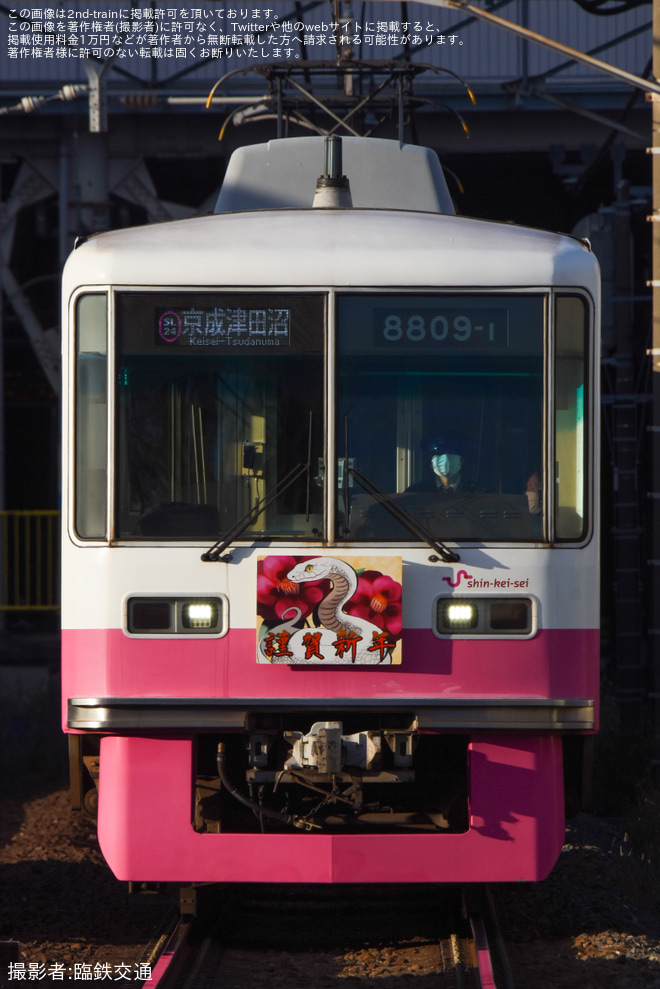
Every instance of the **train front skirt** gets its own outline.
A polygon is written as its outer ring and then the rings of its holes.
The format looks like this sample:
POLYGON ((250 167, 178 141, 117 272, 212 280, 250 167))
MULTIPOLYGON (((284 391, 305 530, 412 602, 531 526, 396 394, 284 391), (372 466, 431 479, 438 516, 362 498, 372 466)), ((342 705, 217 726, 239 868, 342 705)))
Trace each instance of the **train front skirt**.
POLYGON ((473 737, 469 744, 469 829, 462 834, 291 834, 197 833, 193 826, 193 738, 106 737, 101 740, 101 768, 98 831, 102 852, 118 879, 181 882, 243 882, 352 883, 533 881, 543 879, 553 866, 562 846, 564 810, 561 737, 557 736, 499 735, 495 738, 473 737))

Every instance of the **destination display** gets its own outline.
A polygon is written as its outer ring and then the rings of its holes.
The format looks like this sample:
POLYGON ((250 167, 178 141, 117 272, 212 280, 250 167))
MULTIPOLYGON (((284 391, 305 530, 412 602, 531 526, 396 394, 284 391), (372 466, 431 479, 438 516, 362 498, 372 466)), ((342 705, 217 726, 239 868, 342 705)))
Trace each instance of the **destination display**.
POLYGON ((186 308, 157 309, 155 315, 155 344, 160 347, 221 347, 254 348, 287 347, 290 343, 291 314, 289 308, 224 306, 202 307, 191 306, 186 308))

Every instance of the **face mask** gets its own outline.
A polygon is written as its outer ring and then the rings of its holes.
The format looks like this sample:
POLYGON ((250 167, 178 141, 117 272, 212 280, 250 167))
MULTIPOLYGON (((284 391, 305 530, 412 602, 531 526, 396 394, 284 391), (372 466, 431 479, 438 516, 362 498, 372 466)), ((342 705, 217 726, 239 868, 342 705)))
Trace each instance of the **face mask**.
POLYGON ((443 477, 448 477, 457 475, 460 471, 462 458, 458 455, 444 454, 433 456, 431 461, 433 470, 436 475, 443 477))

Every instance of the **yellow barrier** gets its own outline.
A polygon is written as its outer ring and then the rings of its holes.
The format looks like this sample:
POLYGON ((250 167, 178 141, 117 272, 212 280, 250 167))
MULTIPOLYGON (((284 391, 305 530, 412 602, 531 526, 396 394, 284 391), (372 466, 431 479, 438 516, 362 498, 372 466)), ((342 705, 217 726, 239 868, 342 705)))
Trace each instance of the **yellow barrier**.
POLYGON ((60 512, 55 510, 25 511, 0 510, 0 557, 2 561, 2 582, 0 588, 0 611, 29 610, 58 610, 60 606, 60 581, 59 576, 60 554, 60 512))

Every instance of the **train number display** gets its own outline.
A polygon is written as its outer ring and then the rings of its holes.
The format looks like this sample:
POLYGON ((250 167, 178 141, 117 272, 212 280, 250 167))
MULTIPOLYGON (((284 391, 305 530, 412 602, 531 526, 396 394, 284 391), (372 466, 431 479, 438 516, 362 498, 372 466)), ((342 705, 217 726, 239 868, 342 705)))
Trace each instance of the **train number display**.
POLYGON ((444 309, 440 312, 436 309, 394 310, 376 309, 374 313, 373 338, 374 344, 379 347, 409 347, 416 344, 425 348, 432 347, 455 350, 460 349, 472 350, 485 348, 504 351, 509 346, 508 313, 506 309, 490 310, 444 309))

